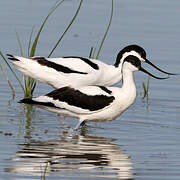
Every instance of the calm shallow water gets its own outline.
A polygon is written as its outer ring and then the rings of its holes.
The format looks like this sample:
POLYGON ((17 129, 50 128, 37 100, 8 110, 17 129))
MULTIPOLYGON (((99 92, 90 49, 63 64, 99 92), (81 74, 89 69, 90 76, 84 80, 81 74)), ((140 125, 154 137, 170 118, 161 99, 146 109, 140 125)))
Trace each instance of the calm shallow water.
MULTIPOLYGON (((142 101, 142 82, 147 80, 146 76, 139 72, 135 74, 138 94, 135 104, 125 112, 122 116, 111 122, 97 123, 89 123, 82 133, 69 137, 67 131, 76 124, 77 120, 70 118, 63 118, 52 113, 35 108, 30 108, 17 103, 23 96, 22 91, 12 75, 8 72, 16 91, 15 101, 11 101, 11 92, 2 74, 0 81, 0 139, 1 143, 0 154, 0 179, 24 180, 41 179, 44 170, 47 166, 46 179, 118 179, 167 180, 180 178, 180 100, 179 96, 180 84, 180 76, 172 77, 164 81, 150 79, 150 90, 148 104, 146 100, 142 101)), ((135 43, 141 45, 146 49, 148 59, 170 72, 179 72, 180 42, 179 34, 180 30, 180 1, 176 0, 172 1, 163 0, 155 1, 128 1, 115 1, 113 22, 107 39, 104 44, 100 58, 106 63, 113 64, 117 53, 125 45, 135 43)), ((16 30, 20 34, 24 47, 27 48, 27 42, 32 26, 36 25, 36 29, 49 10, 56 1, 25 0, 13 1, 7 0, 0 2, 0 33, 1 37, 0 50, 4 53, 20 54, 15 35, 16 30)), ((99 45, 109 18, 111 2, 106 0, 92 1, 84 1, 78 18, 63 40, 59 48, 55 51, 54 56, 76 55, 83 56, 88 56, 90 47, 99 45)), ((65 29, 77 7, 79 0, 66 1, 49 20, 40 39, 37 55, 48 55, 58 36, 65 29)), ((52 91, 51 87, 39 83, 34 96, 52 91)))

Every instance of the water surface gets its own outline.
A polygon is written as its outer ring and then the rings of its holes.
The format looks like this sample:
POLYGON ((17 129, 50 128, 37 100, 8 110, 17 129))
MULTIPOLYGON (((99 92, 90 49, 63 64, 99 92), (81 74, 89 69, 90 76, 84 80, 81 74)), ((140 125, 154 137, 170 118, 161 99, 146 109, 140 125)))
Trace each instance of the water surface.
MULTIPOLYGON (((11 73, 2 62, 16 91, 15 99, 11 102, 11 92, 2 73, 0 81, 0 139, 1 143, 0 154, 0 179, 24 180, 41 179, 46 168, 46 179, 109 179, 166 180, 175 180, 180 178, 180 101, 179 97, 180 83, 179 76, 171 77, 167 80, 161 81, 150 79, 149 99, 142 100, 143 93, 142 82, 147 80, 147 76, 138 71, 135 76, 138 95, 135 104, 113 122, 95 123, 89 123, 82 133, 68 137, 68 130, 76 125, 77 119, 63 118, 52 113, 36 108, 32 108, 17 103, 23 96, 22 91, 11 73)), ((176 0, 172 1, 163 0, 155 1, 136 1, 129 0, 125 1, 114 1, 114 13, 112 25, 99 58, 106 63, 113 64, 117 54, 121 48, 129 44, 139 44, 146 49, 148 59, 165 70, 179 73, 180 41, 179 35, 180 29, 180 1, 176 0)), ((4 53, 20 54, 15 31, 19 33, 24 47, 25 55, 27 55, 27 41, 33 26, 37 29, 49 10, 56 1, 26 0, 13 1, 8 0, 0 2, 0 33, 1 37, 0 50, 4 53)), ((84 1, 79 15, 72 27, 65 37, 53 56, 60 56, 75 55, 88 57, 90 47, 99 45, 109 19, 111 2, 107 0, 92 1, 84 1)), ((47 56, 59 36, 68 24, 77 8, 79 1, 65 1, 49 20, 41 36, 36 55, 47 56)), ((35 96, 52 91, 51 87, 38 83, 35 96)), ((158 75, 164 76, 144 65, 142 65, 158 75)))

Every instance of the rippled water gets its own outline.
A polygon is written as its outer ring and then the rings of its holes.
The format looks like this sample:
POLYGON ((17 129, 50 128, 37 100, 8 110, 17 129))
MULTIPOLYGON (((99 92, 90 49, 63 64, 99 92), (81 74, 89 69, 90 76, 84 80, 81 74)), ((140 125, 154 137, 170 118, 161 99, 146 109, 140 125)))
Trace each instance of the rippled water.
POLYGON ((133 176, 133 172, 132 163, 129 155, 125 154, 117 145, 110 143, 114 140, 110 138, 99 137, 93 136, 76 136, 71 139, 67 139, 63 135, 60 140, 38 141, 33 142, 20 145, 20 150, 16 153, 12 159, 13 163, 12 167, 5 170, 8 172, 15 173, 19 173, 25 176, 26 175, 37 177, 42 175, 42 173, 47 165, 47 172, 46 176, 51 176, 64 177, 72 177, 81 178, 85 177, 98 178, 116 178, 131 179, 133 176))
MULTIPOLYGON (((6 69, 16 91, 15 99, 11 101, 11 92, 2 73, 0 81, 0 170, 0 179, 24 180, 43 179, 45 174, 46 179, 109 179, 166 180, 180 180, 180 97, 180 77, 176 76, 164 81, 150 79, 149 99, 142 100, 143 95, 142 82, 147 81, 147 77, 139 71, 135 76, 138 95, 135 104, 117 119, 111 122, 88 123, 82 132, 69 136, 68 131, 78 123, 76 119, 62 117, 46 111, 16 103, 23 97, 23 93, 11 73, 6 69)), ((113 64, 117 53, 124 45, 137 43, 146 49, 148 59, 165 70, 179 73, 180 41, 179 35, 180 29, 180 0, 170 1, 165 0, 139 1, 135 0, 119 1, 114 0, 114 15, 111 28, 102 50, 100 57, 106 63, 113 64)), ((33 26, 37 29, 39 24, 56 1, 24 0, 13 1, 7 0, 0 2, 0 33, 1 37, 0 44, 0 50, 4 53, 20 54, 16 38, 16 30, 19 34, 25 51, 27 47, 27 40, 33 26)), ((78 18, 63 40, 59 48, 55 51, 54 56, 78 55, 87 57, 89 55, 90 47, 99 45, 109 19, 111 2, 107 0, 92 1, 84 1, 78 18)), ((71 19, 78 5, 79 0, 69 1, 64 2, 49 20, 40 38, 37 55, 48 55, 58 36, 65 28, 71 19)), ((39 83, 34 96, 52 91, 51 87, 39 83)), ((159 73, 149 68, 154 73, 159 73)), ((6 67, 3 61, 0 62, 6 67)))

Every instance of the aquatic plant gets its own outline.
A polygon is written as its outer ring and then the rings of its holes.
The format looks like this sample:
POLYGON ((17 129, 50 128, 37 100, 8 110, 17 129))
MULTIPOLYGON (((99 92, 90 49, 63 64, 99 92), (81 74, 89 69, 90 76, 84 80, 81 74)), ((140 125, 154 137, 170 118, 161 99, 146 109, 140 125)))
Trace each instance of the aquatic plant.
MULTIPOLYGON (((36 50, 40 35, 48 19, 53 12, 65 1, 63 0, 59 1, 55 4, 55 5, 50 11, 43 21, 41 26, 40 26, 39 30, 36 35, 34 41, 32 42, 34 30, 35 27, 32 28, 29 38, 28 44, 28 48, 27 53, 29 57, 31 57, 35 56, 36 50)), ((17 80, 21 87, 24 93, 24 97, 28 98, 32 97, 34 91, 37 83, 33 78, 23 75, 23 84, 20 79, 13 70, 9 64, 7 60, 4 55, 0 51, 0 55, 6 63, 12 73, 17 80)), ((58 46, 65 35, 75 20, 80 10, 83 0, 81 0, 77 9, 72 19, 69 24, 56 43, 50 52, 48 56, 49 57, 50 57, 58 46)), ((111 13, 110 17, 109 22, 104 35, 97 51, 96 58, 97 60, 99 56, 103 45, 111 25, 113 14, 113 0, 112 0, 112 4, 111 13)), ((19 34, 16 31, 16 36, 20 51, 21 56, 25 55, 24 54, 23 51, 23 47, 21 42, 19 34)), ((0 66, 0 67, 4 74, 6 78, 13 93, 13 96, 15 96, 15 92, 13 87, 8 79, 8 77, 4 70, 2 66, 0 66)), ((92 47, 90 52, 89 57, 94 58, 95 56, 96 48, 92 47)))
MULTIPOLYGON (((12 92, 12 93, 13 98, 12 96, 13 100, 15 96, 15 91, 9 80, 8 76, 4 69, 2 65, 0 63, 0 67, 5 77, 12 92)), ((6 60, 1 51, 0 50, 0 55, 4 60, 6 63, 6 60)))
POLYGON ((149 89, 150 80, 150 76, 148 75, 147 83, 145 85, 145 82, 142 83, 142 86, 144 91, 142 99, 143 101, 146 97, 147 100, 147 104, 148 103, 149 89))
POLYGON ((96 57, 95 56, 96 48, 92 47, 90 49, 89 58, 94 58, 98 59, 103 45, 108 33, 110 27, 112 22, 113 13, 114 5, 114 0, 112 0, 111 5, 111 12, 109 22, 107 26, 106 30, 101 42, 99 47, 98 50, 96 57))
MULTIPOLYGON (((19 78, 16 74, 12 69, 4 55, 0 51, 0 56, 1 56, 8 66, 10 70, 13 74, 15 78, 16 78, 22 89, 24 93, 24 97, 28 98, 32 97, 34 91, 36 86, 36 80, 33 79, 33 78, 23 75, 23 80, 24 84, 22 84, 19 78)), ((55 5, 50 11, 46 17, 43 21, 37 34, 36 35, 34 40, 32 44, 32 38, 34 30, 34 26, 31 31, 28 43, 28 56, 31 57, 35 56, 35 54, 40 35, 47 21, 50 16, 65 0, 60 0, 62 1, 58 1, 55 5)), ((50 57, 53 53, 54 51, 60 43, 63 38, 75 20, 80 10, 83 0, 81 0, 79 5, 75 13, 75 14, 67 27, 63 33, 60 37, 51 51, 48 57, 50 57)), ((20 53, 23 57, 23 49, 22 44, 20 40, 19 34, 16 31, 16 35, 18 43, 20 49, 20 53)), ((5 76, 8 81, 9 85, 11 88, 14 95, 15 97, 15 92, 13 88, 8 79, 8 77, 4 70, 3 70, 2 66, 0 66, 5 76)))

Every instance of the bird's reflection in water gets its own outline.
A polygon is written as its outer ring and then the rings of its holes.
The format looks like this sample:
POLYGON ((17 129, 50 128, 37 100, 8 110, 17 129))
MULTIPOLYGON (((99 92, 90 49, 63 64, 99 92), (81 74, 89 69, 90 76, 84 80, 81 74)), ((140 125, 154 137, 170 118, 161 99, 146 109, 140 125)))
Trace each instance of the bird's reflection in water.
POLYGON ((54 176, 67 178, 68 177, 75 177, 72 179, 86 178, 90 178, 91 177, 96 179, 100 178, 133 179, 133 172, 132 163, 129 155, 125 154, 118 146, 112 143, 115 139, 101 137, 85 136, 79 135, 75 135, 69 139, 64 136, 60 137, 60 140, 42 142, 38 141, 33 141, 32 143, 19 145, 21 150, 16 153, 12 159, 12 168, 5 169, 6 171, 20 175, 24 175, 34 177, 42 176, 45 167, 47 168, 46 172, 46 176, 54 176))

